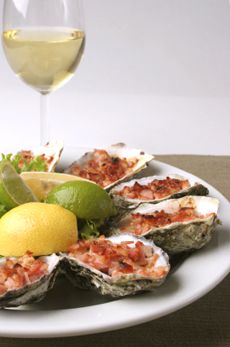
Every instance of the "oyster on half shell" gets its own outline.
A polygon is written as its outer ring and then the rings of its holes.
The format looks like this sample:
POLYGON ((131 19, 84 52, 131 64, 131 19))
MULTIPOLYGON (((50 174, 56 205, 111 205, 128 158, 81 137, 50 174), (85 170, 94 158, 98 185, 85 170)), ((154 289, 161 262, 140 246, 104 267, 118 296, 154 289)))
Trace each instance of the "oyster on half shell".
POLYGON ((0 259, 0 308, 9 307, 14 307, 40 301, 44 298, 46 294, 53 286, 59 270, 59 264, 60 258, 54 254, 47 256, 37 258, 33 258, 31 254, 26 253, 23 257, 15 258, 14 257, 4 258, 0 259))
POLYGON ((201 248, 209 242, 213 234, 218 221, 217 216, 219 201, 215 198, 200 196, 188 196, 178 199, 173 199, 164 201, 157 204, 143 204, 133 210, 119 221, 115 227, 112 226, 108 233, 115 234, 130 233, 138 237, 144 237, 152 240, 160 247, 170 254, 172 254, 201 248))
MULTIPOLYGON (((18 171, 20 172, 25 171, 21 166, 21 162, 25 161, 25 162, 29 164, 35 158, 40 158, 43 163, 44 161, 44 170, 38 170, 41 171, 53 172, 56 166, 60 159, 61 154, 63 150, 63 145, 62 141, 51 141, 44 145, 33 149, 27 150, 22 150, 16 154, 21 156, 21 160, 19 163, 18 171)), ((34 171, 33 168, 29 171, 34 171)))
POLYGON ((85 241, 79 241, 68 254, 64 255, 63 262, 63 268, 66 275, 75 286, 86 289, 93 289, 103 295, 109 295, 113 297, 119 297, 136 294, 137 292, 151 290, 163 283, 168 273, 170 268, 167 254, 165 253, 151 241, 143 239, 139 239, 131 235, 122 235, 113 237, 107 239, 103 237, 97 239, 85 241))
POLYGON ((153 176, 145 177, 138 179, 134 179, 120 184, 116 186, 110 190, 110 194, 112 197, 115 204, 118 208, 131 209, 135 208, 142 203, 157 203, 161 201, 174 198, 178 198, 187 195, 208 195, 208 189, 200 183, 190 180, 178 175, 169 175, 167 176, 153 176))
POLYGON ((146 154, 141 150, 127 147, 124 143, 118 143, 120 144, 113 145, 105 149, 95 149, 94 151, 86 153, 83 157, 73 163, 66 169, 66 173, 82 177, 93 181, 105 189, 109 189, 116 184, 133 176, 146 167, 149 162, 154 158, 152 155, 146 154))

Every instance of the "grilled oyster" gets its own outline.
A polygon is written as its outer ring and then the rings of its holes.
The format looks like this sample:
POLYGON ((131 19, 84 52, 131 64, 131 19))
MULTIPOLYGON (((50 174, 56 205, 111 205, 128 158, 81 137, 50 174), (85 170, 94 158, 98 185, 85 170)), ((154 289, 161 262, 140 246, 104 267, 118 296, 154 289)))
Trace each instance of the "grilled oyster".
POLYGON ((23 150, 19 152, 14 156, 10 159, 14 159, 17 171, 20 173, 24 171, 42 171, 53 172, 60 158, 61 154, 63 150, 63 142, 52 141, 43 146, 41 146, 32 150, 23 150))
POLYGON ((179 199, 173 199, 164 201, 157 204, 143 204, 120 220, 116 228, 111 228, 110 233, 114 234, 131 233, 138 237, 144 237, 148 239, 152 239, 156 244, 167 252, 171 254, 197 249, 202 247, 209 242, 213 234, 217 221, 217 213, 219 203, 217 199, 209 197, 191 196, 187 196, 179 199))
POLYGON ((34 258, 30 252, 27 252, 23 257, 15 258, 2 258, 0 261, 0 307, 13 307, 40 301, 53 286, 56 277, 58 273, 59 257, 54 254, 50 256, 34 258))
POLYGON ((208 195, 208 189, 201 184, 178 175, 170 175, 166 177, 162 176, 151 176, 133 180, 126 182, 120 184, 111 189, 110 194, 113 198, 114 202, 117 207, 126 209, 129 208, 136 208, 139 204, 144 203, 157 203, 164 200, 168 199, 177 198, 187 195, 208 195))
POLYGON ((98 239, 85 241, 81 240, 71 247, 69 253, 65 255, 63 264, 67 276, 77 287, 88 289, 93 289, 103 295, 109 295, 113 297, 118 297, 135 294, 141 291, 151 290, 155 287, 163 283, 169 271, 170 267, 168 261, 168 257, 160 248, 156 247, 152 241, 148 241, 144 239, 139 239, 131 235, 123 235, 112 237, 107 239, 103 236, 98 239))
POLYGON ((66 171, 67 173, 85 178, 95 182, 105 189, 109 189, 119 182, 125 180, 134 175, 146 167, 148 162, 149 162, 153 159, 153 155, 146 154, 142 151, 138 149, 133 149, 128 147, 124 144, 115 144, 105 150, 99 149, 86 153, 83 157, 71 164, 71 165, 66 171))

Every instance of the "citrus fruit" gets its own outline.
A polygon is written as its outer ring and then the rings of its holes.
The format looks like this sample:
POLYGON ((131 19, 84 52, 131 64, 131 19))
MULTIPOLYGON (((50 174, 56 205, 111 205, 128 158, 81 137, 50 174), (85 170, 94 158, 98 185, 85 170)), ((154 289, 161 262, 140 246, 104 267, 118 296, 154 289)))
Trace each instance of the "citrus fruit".
POLYGON ((76 242, 77 238, 77 228, 76 215, 60 206, 36 202, 32 202, 21 205, 7 212, 0 220, 0 254, 3 256, 22 256, 27 251, 32 251, 34 256, 42 255, 46 255, 57 252, 66 251, 70 245, 76 242))
POLYGON ((20 176, 16 171, 9 161, 5 160, 0 162, 0 202, 5 205, 8 210, 17 206, 28 202, 37 201, 37 199, 29 187, 25 183, 20 176))
POLYGON ((30 188, 38 199, 40 201, 44 201, 50 191, 56 186, 69 181, 81 180, 85 180, 84 179, 73 175, 58 173, 48 172, 24 172, 20 174, 22 175, 21 176, 24 181, 30 188))
POLYGON ((72 182, 67 182, 56 187, 49 193, 47 197, 46 202, 60 205, 73 212, 78 217, 82 219, 104 219, 116 213, 116 211, 111 198, 107 192, 97 185, 93 183, 86 181, 70 181, 72 182))

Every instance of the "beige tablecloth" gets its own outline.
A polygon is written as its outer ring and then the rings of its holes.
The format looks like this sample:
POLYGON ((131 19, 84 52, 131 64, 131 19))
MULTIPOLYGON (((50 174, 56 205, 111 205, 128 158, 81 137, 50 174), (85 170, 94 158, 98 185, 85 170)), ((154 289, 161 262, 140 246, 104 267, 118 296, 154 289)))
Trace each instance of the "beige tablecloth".
MULTIPOLYGON (((225 280, 207 295, 191 305, 165 317, 151 322, 134 327, 117 331, 93 335, 67 338, 49 339, 16 339, 0 338, 0 346, 29 347, 27 346, 42 347, 72 346, 81 347, 102 347, 106 346, 131 347, 151 346, 172 347, 197 347, 201 346, 210 347, 230 347, 230 275, 225 280)), ((157 159, 181 168, 186 170, 206 180, 220 191, 230 200, 230 157, 198 156, 158 156, 157 159)))

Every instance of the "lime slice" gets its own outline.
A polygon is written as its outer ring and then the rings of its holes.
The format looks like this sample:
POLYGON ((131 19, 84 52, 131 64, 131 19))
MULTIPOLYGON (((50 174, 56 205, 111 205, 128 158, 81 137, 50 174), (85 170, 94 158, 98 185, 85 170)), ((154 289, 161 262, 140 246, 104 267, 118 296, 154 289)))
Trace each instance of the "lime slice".
POLYGON ((84 180, 83 178, 68 174, 49 172, 24 172, 20 174, 26 184, 27 184, 39 201, 44 201, 46 198, 49 192, 55 187, 59 185, 69 181, 84 180))
POLYGON ((60 205, 76 214, 80 219, 96 219, 101 220, 111 216, 115 214, 116 210, 114 206, 111 198, 107 192, 100 187, 94 183, 86 181, 71 181, 60 185, 55 188, 49 193, 47 197, 46 202, 60 205))
POLYGON ((37 201, 37 199, 33 193, 30 189, 24 182, 21 177, 17 173, 13 166, 7 160, 3 160, 0 164, 0 202, 5 205, 6 209, 10 209, 22 204, 29 202, 37 201))

